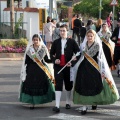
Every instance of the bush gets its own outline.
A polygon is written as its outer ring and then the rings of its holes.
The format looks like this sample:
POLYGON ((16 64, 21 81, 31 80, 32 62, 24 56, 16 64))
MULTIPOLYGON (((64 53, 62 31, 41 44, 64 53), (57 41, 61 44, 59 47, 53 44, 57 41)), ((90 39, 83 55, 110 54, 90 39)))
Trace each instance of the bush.
POLYGON ((16 46, 27 46, 28 40, 23 38, 19 39, 21 40, 16 41, 16 46))
POLYGON ((2 40, 0 43, 0 53, 24 53, 28 42, 27 39, 21 38, 21 39, 16 41, 10 40, 2 40))

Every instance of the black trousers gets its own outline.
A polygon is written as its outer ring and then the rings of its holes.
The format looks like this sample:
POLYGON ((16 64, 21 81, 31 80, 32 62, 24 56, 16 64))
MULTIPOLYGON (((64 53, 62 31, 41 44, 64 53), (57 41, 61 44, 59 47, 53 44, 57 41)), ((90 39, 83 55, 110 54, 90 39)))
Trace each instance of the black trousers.
POLYGON ((114 61, 116 66, 118 64, 118 60, 120 60, 120 48, 119 50, 117 46, 117 49, 115 46, 114 55, 114 61))
POLYGON ((56 91, 62 91, 63 89, 63 83, 64 81, 65 89, 68 91, 72 90, 73 86, 73 82, 71 81, 70 80, 70 67, 66 67, 62 72, 58 74, 59 70, 61 70, 62 67, 60 66, 54 66, 54 74, 56 83, 55 88, 56 91))

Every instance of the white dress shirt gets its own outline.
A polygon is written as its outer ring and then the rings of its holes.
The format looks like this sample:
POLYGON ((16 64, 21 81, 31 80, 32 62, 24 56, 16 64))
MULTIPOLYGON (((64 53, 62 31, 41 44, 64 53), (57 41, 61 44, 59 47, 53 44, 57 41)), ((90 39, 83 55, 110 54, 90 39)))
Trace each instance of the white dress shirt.
POLYGON ((118 37, 120 40, 120 29, 119 27, 119 32, 118 37))
POLYGON ((64 50, 67 40, 66 39, 62 39, 61 42, 61 46, 62 50, 61 48, 61 54, 64 55, 64 50))

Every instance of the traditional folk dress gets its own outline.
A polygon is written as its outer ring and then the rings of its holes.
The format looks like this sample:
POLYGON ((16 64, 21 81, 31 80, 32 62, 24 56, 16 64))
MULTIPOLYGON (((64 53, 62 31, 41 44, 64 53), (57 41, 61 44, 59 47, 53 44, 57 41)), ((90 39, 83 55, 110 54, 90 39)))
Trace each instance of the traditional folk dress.
POLYGON ((84 39, 84 41, 81 46, 81 56, 78 62, 75 66, 74 74, 75 76, 75 80, 73 96, 73 100, 74 104, 93 105, 100 105, 111 104, 118 100, 119 98, 119 94, 115 84, 109 68, 103 52, 102 45, 100 39, 96 33, 95 41, 89 48, 87 45, 87 38, 84 39), (103 76, 105 77, 102 77, 103 76))
POLYGON ((49 69, 46 64, 45 61, 47 62, 51 62, 48 58, 46 54, 46 50, 47 50, 45 46, 41 44, 36 52, 32 44, 31 46, 27 48, 29 50, 27 50, 25 55, 25 59, 23 63, 21 74, 20 94, 19 98, 20 102, 33 104, 33 105, 37 104, 41 104, 51 102, 55 99, 55 96, 54 91, 55 93, 53 81, 54 80, 51 74, 49 69))
POLYGON ((102 33, 102 28, 98 33, 98 35, 102 41, 103 50, 108 64, 110 69, 113 70, 115 70, 116 69, 113 57, 114 55, 114 50, 115 44, 111 41, 110 36, 111 38, 111 32, 109 31, 104 32, 106 33, 102 33))

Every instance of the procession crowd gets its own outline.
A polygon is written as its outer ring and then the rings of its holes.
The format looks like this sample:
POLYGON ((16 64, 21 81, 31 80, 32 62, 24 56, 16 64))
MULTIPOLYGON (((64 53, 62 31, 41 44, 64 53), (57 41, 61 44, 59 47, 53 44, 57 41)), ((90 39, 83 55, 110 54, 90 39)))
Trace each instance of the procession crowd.
POLYGON ((117 74, 119 78, 120 76, 120 20, 117 21, 117 26, 113 31, 112 19, 111 12, 104 23, 102 19, 98 19, 96 23, 90 19, 88 20, 86 25, 82 20, 79 15, 73 15, 71 23, 71 27, 63 23, 59 23, 54 19, 47 17, 47 22, 44 26, 45 41, 43 41, 41 37, 37 34, 33 34, 32 40, 29 40, 25 53, 21 71, 20 79, 19 101, 25 103, 30 103, 30 109, 34 109, 37 104, 49 103, 55 100, 55 107, 53 107, 53 111, 56 113, 60 112, 60 101, 63 89, 63 85, 64 83, 66 94, 66 103, 65 108, 70 110, 71 106, 71 94, 73 94, 72 100, 74 104, 83 105, 81 112, 82 115, 86 114, 89 104, 93 110, 97 109, 97 105, 105 105, 112 104, 118 100, 119 100, 119 93, 113 78, 111 71, 117 69, 117 74), (54 74, 53 76, 47 64, 53 63, 54 74), (73 31, 71 36, 70 29, 73 31))

